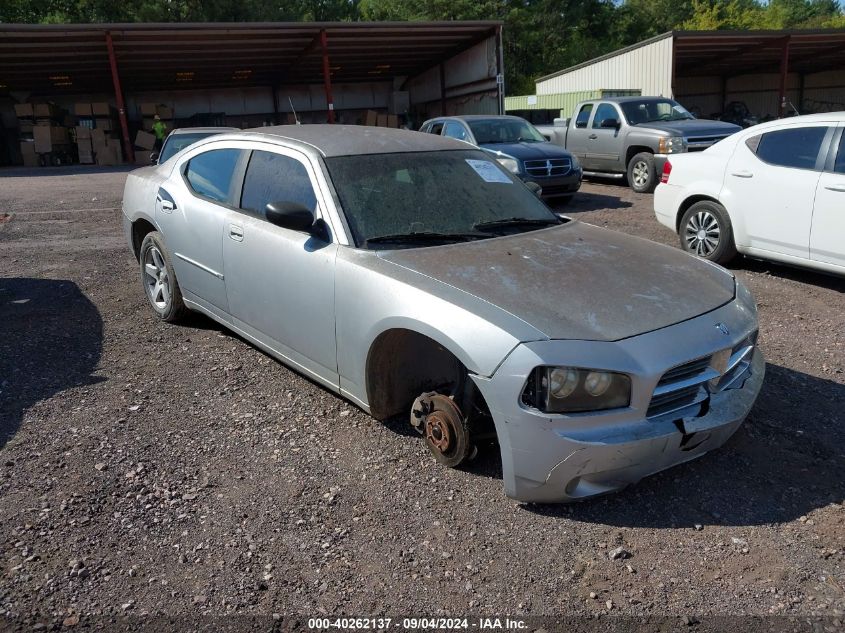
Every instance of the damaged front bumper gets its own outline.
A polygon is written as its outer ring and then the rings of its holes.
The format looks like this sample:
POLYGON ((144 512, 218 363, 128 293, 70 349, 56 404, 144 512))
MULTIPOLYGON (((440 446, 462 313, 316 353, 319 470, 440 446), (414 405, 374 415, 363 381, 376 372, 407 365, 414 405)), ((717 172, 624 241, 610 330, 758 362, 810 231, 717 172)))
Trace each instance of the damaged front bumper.
POLYGON ((712 312, 668 328, 616 342, 576 341, 549 341, 520 344, 491 378, 474 378, 492 413, 501 449, 505 490, 509 497, 528 502, 568 502, 616 491, 654 473, 696 458, 722 445, 735 432, 750 411, 761 387, 765 371, 765 360, 757 348, 747 352, 741 369, 723 390, 702 386, 704 396, 689 404, 665 411, 654 407, 658 386, 667 371, 699 359, 719 358, 719 354, 741 345, 756 329, 756 316, 742 303, 735 301, 712 312), (586 367, 627 373, 632 381, 631 405, 620 409, 584 414, 551 414, 528 407, 519 400, 532 368, 545 365, 586 367))

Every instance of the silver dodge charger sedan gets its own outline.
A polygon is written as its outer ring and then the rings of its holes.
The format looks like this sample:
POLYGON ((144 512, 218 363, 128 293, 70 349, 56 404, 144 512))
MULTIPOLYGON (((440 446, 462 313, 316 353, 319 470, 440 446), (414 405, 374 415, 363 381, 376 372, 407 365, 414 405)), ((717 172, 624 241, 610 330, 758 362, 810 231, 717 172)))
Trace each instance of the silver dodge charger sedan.
POLYGON ((136 170, 127 178, 123 203, 126 236, 140 265, 141 282, 154 313, 163 321, 176 321, 189 310, 204 313, 294 369, 358 405, 378 420, 405 414, 438 461, 453 468, 473 457, 479 444, 499 442, 505 492, 514 499, 536 502, 572 501, 617 490, 648 475, 702 455, 726 442, 746 417, 762 385, 765 361, 757 348, 756 306, 750 292, 725 269, 662 245, 556 216, 518 179, 483 152, 453 139, 394 129, 332 125, 280 126, 220 135, 196 143, 160 165, 136 170))

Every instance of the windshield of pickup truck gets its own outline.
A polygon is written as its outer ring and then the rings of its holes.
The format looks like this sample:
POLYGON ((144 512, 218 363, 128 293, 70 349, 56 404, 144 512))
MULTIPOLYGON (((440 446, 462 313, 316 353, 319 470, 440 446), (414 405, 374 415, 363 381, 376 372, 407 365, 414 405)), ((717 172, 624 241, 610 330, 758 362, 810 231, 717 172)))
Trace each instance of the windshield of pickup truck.
POLYGON ((694 119, 694 116, 678 103, 670 99, 650 100, 624 102, 619 104, 629 124, 634 125, 653 122, 685 120, 694 119))
POLYGON ((356 245, 368 248, 415 247, 491 238, 501 235, 540 229, 562 223, 522 182, 504 169, 485 152, 478 150, 450 150, 343 156, 324 159, 356 245))
POLYGON ((539 131, 526 121, 518 119, 484 119, 467 121, 478 145, 503 143, 534 142, 547 142, 547 140, 539 131))

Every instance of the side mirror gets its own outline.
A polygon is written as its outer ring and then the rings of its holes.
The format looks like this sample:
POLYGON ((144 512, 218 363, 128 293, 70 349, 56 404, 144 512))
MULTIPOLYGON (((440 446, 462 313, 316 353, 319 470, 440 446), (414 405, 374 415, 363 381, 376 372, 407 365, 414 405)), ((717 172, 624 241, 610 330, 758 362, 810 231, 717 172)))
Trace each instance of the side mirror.
POLYGON ((152 152, 150 155, 150 163, 153 164, 158 164, 159 154, 159 152, 152 152))
POLYGON ((295 202, 285 201, 267 203, 265 210, 265 217, 272 224, 285 228, 297 231, 311 232, 315 220, 313 212, 303 205, 295 202))
POLYGON ((600 121, 600 128, 605 129, 616 129, 620 127, 620 121, 615 118, 607 118, 600 121))
POLYGON ((525 186, 533 193, 539 198, 541 197, 542 193, 542 187, 535 182, 529 181, 525 182, 525 186))

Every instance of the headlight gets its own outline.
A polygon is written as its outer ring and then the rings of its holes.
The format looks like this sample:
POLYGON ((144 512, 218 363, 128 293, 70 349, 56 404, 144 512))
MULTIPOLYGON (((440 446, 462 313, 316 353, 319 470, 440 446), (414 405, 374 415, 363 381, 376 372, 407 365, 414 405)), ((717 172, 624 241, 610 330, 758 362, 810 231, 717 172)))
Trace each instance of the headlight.
POLYGON ((661 137, 658 142, 658 153, 662 154, 681 153, 687 151, 686 144, 684 138, 679 136, 674 136, 670 137, 661 137))
POLYGON ((497 157, 496 160, 504 167, 509 171, 515 174, 519 174, 519 163, 515 159, 506 157, 497 157))
POLYGON ((524 404, 549 413, 568 413, 596 411, 629 406, 631 393, 631 382, 629 376, 614 372, 571 367, 538 367, 530 375, 522 395, 522 400, 524 404))
POLYGON ((577 171, 581 169, 581 166, 579 161, 575 155, 571 155, 571 164, 572 170, 577 171))

